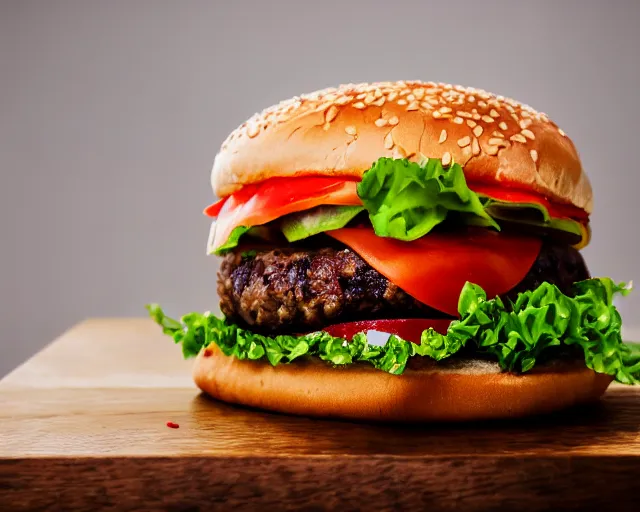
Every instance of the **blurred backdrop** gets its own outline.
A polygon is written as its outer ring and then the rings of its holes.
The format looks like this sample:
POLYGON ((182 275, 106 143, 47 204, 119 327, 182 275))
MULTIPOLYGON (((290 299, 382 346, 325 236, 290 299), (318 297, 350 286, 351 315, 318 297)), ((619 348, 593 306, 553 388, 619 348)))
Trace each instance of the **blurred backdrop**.
MULTIPOLYGON (((290 96, 346 82, 409 79, 443 81, 473 86, 518 99, 550 115, 576 143, 596 192, 592 243, 584 252, 592 273, 621 280, 640 279, 638 228, 640 220, 640 173, 637 168, 640 62, 640 1, 482 1, 288 1, 0 0, 0 377, 75 323, 91 316, 141 316, 145 302, 158 301, 172 314, 217 308, 215 293, 216 258, 204 256, 209 223, 200 211, 213 200, 208 177, 215 154, 226 135, 254 112, 290 96)), ((628 337, 640 329, 640 290, 620 303, 628 337)))

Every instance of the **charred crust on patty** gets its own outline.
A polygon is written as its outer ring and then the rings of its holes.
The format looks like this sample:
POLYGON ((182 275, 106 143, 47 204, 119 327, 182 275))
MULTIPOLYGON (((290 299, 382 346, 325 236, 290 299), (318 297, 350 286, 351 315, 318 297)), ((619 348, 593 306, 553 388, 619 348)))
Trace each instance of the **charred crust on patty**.
MULTIPOLYGON (((288 248, 263 251, 247 257, 239 252, 230 252, 223 258, 218 277, 217 291, 221 299, 220 309, 228 320, 264 332, 305 332, 331 324, 376 318, 442 318, 446 315, 416 300, 371 267, 357 254, 349 249, 340 247, 313 249, 288 248)), ((537 260, 523 280, 502 298, 514 301, 518 293, 535 288, 546 281, 556 285, 565 293, 570 293, 573 283, 588 278, 589 274, 581 254, 570 246, 547 241, 543 245, 537 260)))

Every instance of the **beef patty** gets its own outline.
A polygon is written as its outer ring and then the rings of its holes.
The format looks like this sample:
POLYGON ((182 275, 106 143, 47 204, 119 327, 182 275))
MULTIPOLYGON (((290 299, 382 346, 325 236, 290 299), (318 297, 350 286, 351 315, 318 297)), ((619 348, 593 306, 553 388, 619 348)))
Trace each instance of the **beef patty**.
MULTIPOLYGON (((250 256, 236 252, 229 253, 223 259, 218 276, 217 290, 221 300, 221 309, 228 320, 262 332, 302 332, 336 323, 376 318, 441 318, 447 316, 412 298, 370 266, 358 255, 347 248, 325 248, 310 250, 289 248, 259 252, 250 256)), ((569 246, 546 242, 534 264, 525 278, 502 298, 514 299, 519 292, 535 288, 545 281, 555 284, 565 293, 569 293, 574 282, 590 277, 580 252, 569 246)))

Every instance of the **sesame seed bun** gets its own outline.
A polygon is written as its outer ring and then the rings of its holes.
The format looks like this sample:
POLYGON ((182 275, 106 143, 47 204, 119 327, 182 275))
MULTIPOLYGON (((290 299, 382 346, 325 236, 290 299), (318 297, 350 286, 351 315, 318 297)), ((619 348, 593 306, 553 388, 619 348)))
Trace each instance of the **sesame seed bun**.
POLYGON ((597 400, 605 391, 613 379, 609 376, 596 373, 581 364, 557 363, 550 367, 536 369, 523 375, 500 373, 497 365, 483 361, 471 361, 426 366, 420 369, 408 369, 401 375, 393 375, 364 364, 355 364, 335 368, 323 361, 309 360, 272 366, 268 362, 240 360, 225 355, 213 345, 200 353, 195 362, 194 379, 198 387, 207 394, 219 400, 273 411, 310 416, 399 422, 412 421, 463 421, 519 417, 550 412, 597 400))
POLYGON ((229 135, 215 159, 211 177, 213 192, 222 198, 249 184, 260 182, 268 178, 316 175, 359 177, 380 157, 417 159, 420 155, 442 159, 445 164, 454 161, 462 165, 468 182, 509 184, 522 189, 537 192, 556 202, 573 205, 590 213, 592 209, 592 190, 573 143, 547 116, 513 100, 479 90, 444 84, 400 81, 368 84, 350 84, 293 98, 256 114, 229 135))

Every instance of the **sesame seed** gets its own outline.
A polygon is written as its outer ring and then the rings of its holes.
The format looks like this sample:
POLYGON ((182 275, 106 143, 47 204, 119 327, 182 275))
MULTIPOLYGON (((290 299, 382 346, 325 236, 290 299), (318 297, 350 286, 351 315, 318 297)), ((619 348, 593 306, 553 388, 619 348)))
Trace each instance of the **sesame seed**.
POLYGON ((407 101, 405 99, 401 99, 397 101, 397 104, 400 105, 406 105, 407 103, 407 101))
POLYGON ((398 94, 397 91, 393 91, 387 96, 387 100, 389 101, 393 101, 397 98, 398 94))
POLYGON ((394 126, 398 124, 399 120, 397 116, 394 116, 390 118, 389 121, 388 121, 391 126, 394 126))
POLYGON ((425 101, 424 101, 420 103, 421 107, 422 107, 427 110, 431 110, 432 106, 431 104, 425 101))
POLYGON ((487 115, 483 115, 481 118, 484 122, 489 123, 493 123, 494 121, 495 120, 491 117, 487 115))
POLYGON ((525 137, 530 139, 531 140, 535 140, 535 136, 533 132, 527 129, 523 129, 521 132, 525 137))
POLYGON ((447 137, 447 132, 444 128, 440 133, 439 142, 441 144, 446 141, 447 137))
POLYGON ((342 105, 340 106, 347 104, 350 100, 351 102, 351 98, 347 96, 342 96, 333 102, 337 105, 342 105))
POLYGON ((471 143, 471 138, 468 136, 467 136, 460 138, 457 142, 458 146, 462 147, 466 147, 467 146, 471 143))
POLYGON ((385 99, 383 95, 371 104, 377 106, 381 106, 385 103, 385 99))
POLYGON ((439 104, 439 100, 436 98, 430 98, 427 100, 431 105, 436 106, 439 104))
POLYGON ((495 109, 491 109, 490 113, 489 114, 491 117, 496 118, 500 117, 500 115, 495 109))
POLYGON ((433 117, 437 119, 442 118, 442 114, 438 111, 433 111, 432 114, 433 117))
POLYGON ((485 108, 487 107, 487 103, 485 101, 481 100, 479 102, 478 100, 478 104, 481 108, 485 108))
POLYGON ((375 98, 374 94, 370 93, 364 98, 364 103, 367 105, 371 104, 375 99, 375 98))
POLYGON ((348 135, 355 136, 357 133, 356 127, 351 125, 345 127, 345 131, 348 135))
POLYGON ((471 119, 468 119, 467 118, 466 123, 469 127, 473 128, 477 126, 477 123, 471 119))
POLYGON ((393 157, 397 159, 401 158, 405 158, 407 155, 405 151, 402 147, 396 146, 395 146, 393 150, 393 157))
POLYGON ((478 155, 480 152, 480 147, 478 141, 478 139, 474 137, 472 141, 472 154, 474 155, 478 155))
POLYGON ((475 96, 471 95, 469 97, 468 95, 467 101, 471 103, 474 103, 475 101, 475 96))
POLYGON ((452 109, 450 107, 444 106, 439 109, 442 114, 444 114, 452 112, 452 109))
POLYGON ((499 147, 494 145, 490 145, 485 148, 485 153, 492 156, 497 154, 499 150, 499 147))
POLYGON ((384 141, 384 147, 385 149, 389 149, 393 148, 394 144, 394 143, 391 131, 385 136, 384 141))
POLYGON ((379 127, 383 127, 387 125, 388 123, 389 122, 385 119, 381 118, 374 120, 375 125, 379 127))
POLYGON ((473 130, 473 132, 476 137, 480 137, 482 135, 483 131, 483 127, 478 125, 473 130))
POLYGON ((538 158, 538 154, 536 150, 531 150, 530 153, 532 159, 534 163, 537 162, 538 158))
POLYGON ((252 123, 247 126, 247 134, 249 138, 253 138, 258 135, 260 129, 258 125, 252 123))
POLYGON ((454 123, 459 124, 463 124, 464 120, 460 117, 455 117, 453 120, 454 123))
POLYGON ((560 135, 564 137, 565 136, 566 136, 565 132, 562 129, 558 128, 558 131, 560 135))
POLYGON ((445 152, 442 157, 442 165, 445 166, 445 167, 450 165, 451 163, 452 158, 450 153, 449 152, 445 152))
POLYGON ((469 113, 464 111, 456 111, 456 114, 461 117, 467 118, 471 118, 473 116, 469 113))
POLYGON ((412 101, 407 107, 406 109, 407 111, 411 111, 418 110, 419 106, 418 102, 416 101, 412 101))
POLYGON ((323 129, 324 131, 328 131, 330 129, 331 125, 329 122, 325 122, 323 125, 323 129))
POLYGON ((415 101, 416 99, 415 95, 414 94, 410 94, 406 96, 406 99, 411 102, 415 101))
POLYGON ((499 128, 503 130, 507 130, 508 128, 507 124, 503 121, 498 124, 499 128))
POLYGON ((338 113, 338 109, 335 105, 331 105, 327 110, 325 114, 325 120, 328 124, 329 123, 334 120, 338 113))
POLYGON ((424 95, 424 89, 420 88, 416 89, 414 89, 413 93, 417 99, 422 99, 424 95))
POLYGON ((472 117, 476 121, 481 119, 483 117, 480 114, 474 113, 472 117))
POLYGON ((383 95, 381 90, 378 88, 376 88, 374 94, 375 98, 379 98, 383 95))
POLYGON ((353 107, 359 109, 363 109, 365 108, 365 104, 361 101, 355 103, 353 103, 353 107))
POLYGON ((401 96, 406 96, 406 95, 410 94, 411 90, 409 89, 403 89, 400 93, 401 96))
POLYGON ((524 119, 520 121, 519 125, 522 130, 526 129, 531 125, 533 121, 530 119, 524 119))
POLYGON ((490 145, 494 145, 498 146, 502 145, 506 145, 504 140, 500 138, 495 137, 491 137, 488 142, 490 145))
POLYGON ((515 142, 527 143, 527 139, 521 134, 518 133, 511 136, 510 139, 511 140, 515 142))

